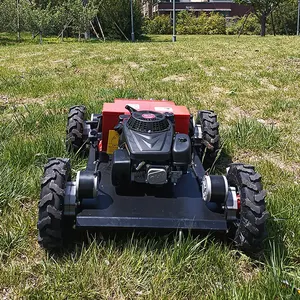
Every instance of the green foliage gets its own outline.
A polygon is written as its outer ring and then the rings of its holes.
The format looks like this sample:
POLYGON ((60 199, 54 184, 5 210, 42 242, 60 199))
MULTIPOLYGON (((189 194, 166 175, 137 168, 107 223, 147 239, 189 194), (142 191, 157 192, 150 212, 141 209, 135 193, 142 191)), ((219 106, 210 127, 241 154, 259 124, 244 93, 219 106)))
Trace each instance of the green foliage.
MULTIPOLYGON (((226 34, 226 24, 225 19, 222 15, 218 14, 214 14, 208 15, 203 13, 197 18, 193 13, 186 11, 181 11, 177 17, 177 25, 176 27, 177 33, 182 35, 187 34, 226 34)), ((145 33, 152 34, 172 34, 172 25, 171 18, 167 15, 156 16, 153 20, 148 19, 145 21, 144 28, 145 33)))
POLYGON ((40 42, 42 42, 42 35, 48 31, 52 25, 52 10, 49 5, 44 8, 44 9, 38 6, 33 5, 28 3, 24 3, 23 6, 26 23, 28 28, 32 33, 36 33, 40 35, 40 42))
MULTIPOLYGON (((297 0, 289 0, 281 4, 274 10, 273 15, 274 25, 276 34, 286 34, 291 35, 295 34, 296 30, 297 18, 297 7, 298 3, 297 0)), ((251 13, 247 19, 243 29, 242 34, 250 35, 253 34, 260 34, 261 29, 260 21, 254 13, 251 13)), ((245 20, 246 16, 240 18, 236 17, 227 22, 227 27, 226 31, 228 35, 238 34, 245 20)), ((273 34, 271 15, 267 19, 267 34, 273 34)))
POLYGON ((165 15, 160 15, 162 16, 157 16, 153 19, 145 19, 144 22, 143 29, 144 33, 149 34, 171 34, 172 32, 171 19, 169 16, 165 15))
POLYGON ((265 37, 266 29, 267 18, 270 14, 270 13, 280 5, 285 3, 290 0, 235 0, 236 3, 248 5, 250 4, 253 7, 255 15, 257 16, 260 21, 261 27, 261 35, 265 37))
POLYGON ((226 32, 226 22, 224 16, 221 15, 217 13, 213 13, 215 14, 211 14, 207 19, 205 27, 205 32, 208 34, 225 34, 226 32))
POLYGON ((67 0, 69 1, 65 3, 65 11, 69 14, 71 15, 71 20, 72 26, 75 30, 80 35, 81 32, 88 31, 90 27, 90 23, 96 16, 98 11, 95 5, 96 5, 94 1, 90 1, 85 5, 84 5, 82 0, 67 0))
MULTIPOLYGON (((98 0, 99 4, 99 10, 98 14, 104 33, 108 38, 119 39, 130 39, 131 33, 131 19, 130 4, 130 0, 98 0)), ((141 34, 142 22, 141 5, 140 1, 133 1, 134 19, 135 35, 137 39, 141 34)))
POLYGON ((245 23, 246 16, 245 16, 241 18, 236 17, 231 19, 227 24, 226 33, 230 35, 234 35, 239 34, 240 31, 244 23, 244 27, 242 31, 242 34, 247 35, 256 35, 260 34, 260 26, 259 22, 257 18, 254 14, 250 14, 245 23))
MULTIPOLYGON (((274 11, 273 16, 275 26, 275 30, 277 34, 287 34, 291 35, 295 34, 296 30, 297 22, 297 15, 298 1, 296 0, 288 0, 286 1, 285 1, 274 11)), ((271 21, 269 16, 268 21, 268 23, 271 24, 271 21)))
POLYGON ((26 29, 26 20, 25 20, 23 4, 25 3, 25 0, 3 0, 1 1, 0 2, 0 32, 19 32, 24 29, 26 29))
MULTIPOLYGON (((117 0, 65 0, 61 1, 55 0, 38 0, 34 1, 22 0, 0 0, 0 32, 18 32, 25 29, 30 31, 33 35, 40 34, 40 36, 50 34, 63 36, 64 32, 69 35, 80 34, 88 31, 91 27, 90 23, 93 22, 100 36, 100 27, 97 21, 96 23, 94 18, 98 15, 103 30, 106 37, 126 39, 124 38, 130 38, 131 32, 131 21, 130 0, 121 1, 117 0)), ((134 22, 136 37, 140 37, 142 24, 141 5, 139 1, 134 1, 134 22)))
POLYGON ((255 13, 260 15, 264 14, 268 15, 272 10, 280 4, 281 4, 288 0, 235 0, 235 2, 240 4, 249 5, 249 4, 254 8, 255 12, 255 13))
POLYGON ((192 13, 185 11, 183 11, 178 14, 178 25, 177 30, 178 34, 226 34, 226 24, 225 19, 222 15, 213 13, 209 15, 202 13, 198 18, 192 13))
POLYGON ((9 31, 14 30, 16 23, 11 22, 10 20, 15 20, 15 16, 17 12, 16 9, 16 5, 14 5, 12 1, 8 0, 2 0, 4 1, 0 1, 0 31, 9 31))

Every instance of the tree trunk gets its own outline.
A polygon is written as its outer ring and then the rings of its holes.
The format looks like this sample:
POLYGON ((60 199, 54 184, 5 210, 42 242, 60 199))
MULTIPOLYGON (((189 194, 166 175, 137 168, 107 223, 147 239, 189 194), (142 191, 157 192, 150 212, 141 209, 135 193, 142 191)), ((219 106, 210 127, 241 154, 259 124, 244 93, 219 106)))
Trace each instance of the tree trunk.
POLYGON ((21 39, 20 28, 20 13, 19 4, 19 0, 17 0, 16 4, 17 6, 17 39, 19 43, 21 39))
MULTIPOLYGON (((90 29, 88 28, 87 27, 85 33, 84 31, 84 36, 85 40, 89 40, 90 38, 90 29)), ((83 5, 85 8, 88 4, 88 0, 82 0, 83 5)))
POLYGON ((261 35, 263 38, 266 34, 266 19, 267 17, 265 13, 263 13, 261 17, 261 35))
POLYGON ((90 40, 90 31, 88 28, 84 33, 85 40, 90 40))
POLYGON ((276 36, 276 32, 274 20, 273 15, 273 10, 271 13, 271 21, 272 25, 273 35, 276 36))
POLYGON ((43 42, 42 37, 42 32, 39 33, 40 40, 40 44, 44 43, 43 42))

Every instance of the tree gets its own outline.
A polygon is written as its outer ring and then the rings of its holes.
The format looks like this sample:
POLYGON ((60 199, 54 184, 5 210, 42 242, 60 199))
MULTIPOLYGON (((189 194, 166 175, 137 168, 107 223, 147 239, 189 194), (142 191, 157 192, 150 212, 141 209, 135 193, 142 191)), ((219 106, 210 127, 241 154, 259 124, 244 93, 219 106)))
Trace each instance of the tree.
POLYGON ((21 38, 20 34, 25 25, 23 12, 22 8, 23 0, 2 0, 4 1, 0 1, 0 31, 14 32, 17 33, 17 38, 19 42, 21 38))
POLYGON ((23 6, 26 17, 26 22, 28 27, 34 36, 34 34, 35 34, 39 35, 40 39, 40 43, 42 43, 42 37, 44 33, 48 31, 51 27, 53 23, 52 22, 52 9, 49 4, 44 8, 43 8, 38 5, 29 2, 23 5, 23 6))
POLYGON ((248 5, 250 4, 253 8, 254 9, 254 13, 260 21, 261 27, 261 36, 265 36, 266 35, 266 31, 267 17, 280 5, 287 1, 285 0, 235 0, 236 3, 248 5))
POLYGON ((274 12, 274 20, 276 32, 279 34, 287 34, 287 35, 291 34, 291 35, 295 34, 297 25, 298 2, 298 1, 299 0, 286 0, 283 4, 278 7, 274 12))
MULTIPOLYGON (((81 38, 81 33, 85 33, 85 38, 87 39, 88 38, 88 34, 86 34, 89 30, 91 25, 90 24, 97 15, 98 11, 97 7, 95 6, 95 2, 90 0, 91 1, 73 0, 74 1, 69 1, 73 3, 73 27, 78 33, 79 41, 81 38)), ((72 6, 70 3, 70 7, 72 6)))
MULTIPOLYGON (((131 21, 130 0, 98 0, 99 4, 99 11, 98 15, 104 30, 105 35, 111 38, 130 39, 131 31, 131 21)), ((142 23, 141 2, 139 1, 133 1, 135 37, 136 35, 137 39, 141 34, 142 23)))

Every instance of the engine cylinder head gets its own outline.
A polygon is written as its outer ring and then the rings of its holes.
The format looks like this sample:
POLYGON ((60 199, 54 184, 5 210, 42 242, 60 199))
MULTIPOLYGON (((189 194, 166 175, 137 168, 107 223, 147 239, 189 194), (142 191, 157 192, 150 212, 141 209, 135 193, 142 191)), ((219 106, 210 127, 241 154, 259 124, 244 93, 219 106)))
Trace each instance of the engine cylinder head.
POLYGON ((170 124, 165 115, 162 114, 154 111, 135 111, 137 112, 133 112, 127 122, 127 127, 132 130, 139 132, 149 133, 150 132, 160 132, 168 130, 170 128, 170 124))

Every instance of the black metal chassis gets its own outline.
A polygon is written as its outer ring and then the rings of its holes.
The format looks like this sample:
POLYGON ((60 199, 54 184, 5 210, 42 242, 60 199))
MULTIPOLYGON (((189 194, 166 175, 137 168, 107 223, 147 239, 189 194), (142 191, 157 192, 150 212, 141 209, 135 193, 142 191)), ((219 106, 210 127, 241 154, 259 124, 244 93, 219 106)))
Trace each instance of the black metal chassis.
MULTIPOLYGON (((89 136, 90 143, 89 156, 86 171, 93 172, 99 176, 98 195, 94 198, 86 198, 80 199, 80 203, 76 211, 76 228, 89 229, 113 228, 118 229, 124 228, 131 229, 201 230, 208 231, 227 231, 228 227, 228 223, 224 212, 218 212, 214 203, 206 203, 202 198, 201 185, 201 181, 205 171, 202 165, 198 151, 196 147, 193 148, 193 162, 187 174, 183 175, 176 185, 168 185, 160 187, 156 187, 144 184, 134 184, 130 186, 125 190, 119 190, 114 187, 111 182, 111 161, 109 157, 106 153, 98 151, 98 141, 102 136, 95 130, 91 130, 89 136)), ((93 129, 93 122, 87 122, 93 129)))

